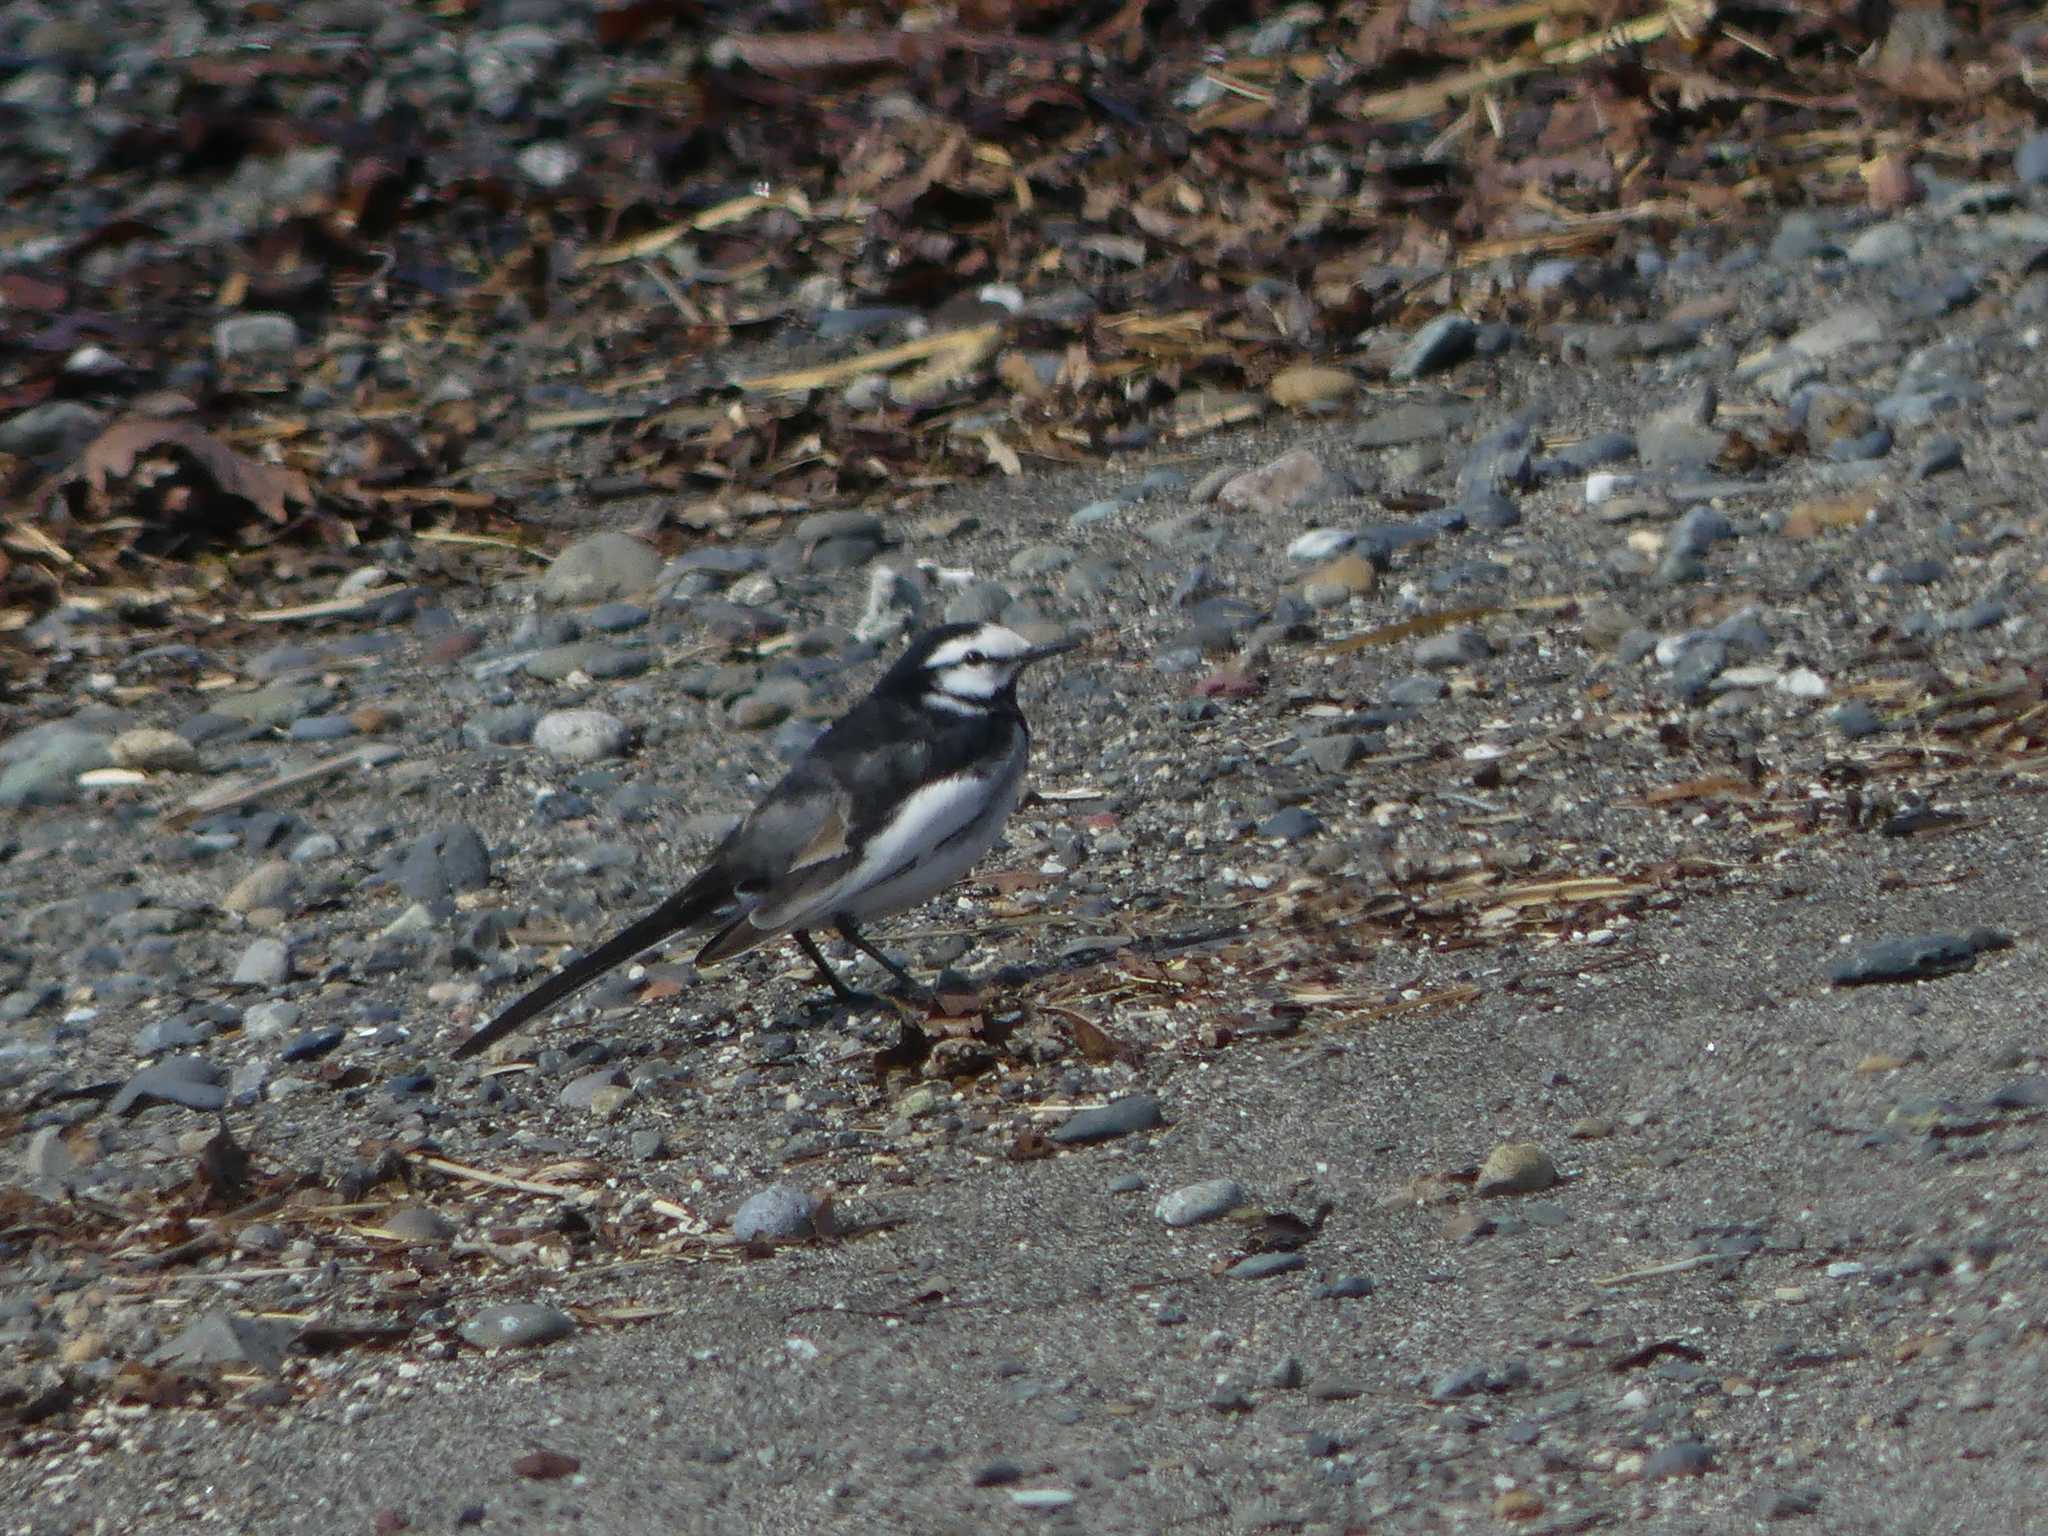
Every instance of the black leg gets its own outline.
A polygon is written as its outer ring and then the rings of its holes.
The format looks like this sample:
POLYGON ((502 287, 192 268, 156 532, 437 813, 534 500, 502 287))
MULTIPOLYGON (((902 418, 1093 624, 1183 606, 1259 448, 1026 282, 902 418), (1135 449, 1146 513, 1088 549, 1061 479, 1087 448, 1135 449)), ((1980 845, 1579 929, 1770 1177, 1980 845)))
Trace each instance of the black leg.
POLYGON ((848 987, 829 966, 807 931, 796 930, 792 935, 798 945, 817 970, 822 981, 829 986, 839 1001, 849 1007, 863 1007, 872 1003, 873 999, 848 987))
POLYGON ((842 918, 836 921, 837 931, 845 940, 884 968, 904 990, 915 995, 921 993, 921 989, 908 972, 866 940, 850 919, 842 918))

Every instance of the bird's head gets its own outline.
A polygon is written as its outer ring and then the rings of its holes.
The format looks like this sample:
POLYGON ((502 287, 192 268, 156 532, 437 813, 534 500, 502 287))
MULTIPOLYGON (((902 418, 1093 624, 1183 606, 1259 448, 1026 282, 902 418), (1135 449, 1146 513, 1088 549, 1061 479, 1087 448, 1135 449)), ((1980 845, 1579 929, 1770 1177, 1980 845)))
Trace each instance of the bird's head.
POLYGON ((938 627, 916 637, 881 685, 917 695, 930 704, 968 714, 995 706, 1012 696, 1018 678, 1029 663, 1074 649, 1076 641, 1035 645, 1012 629, 994 623, 964 623, 938 627))

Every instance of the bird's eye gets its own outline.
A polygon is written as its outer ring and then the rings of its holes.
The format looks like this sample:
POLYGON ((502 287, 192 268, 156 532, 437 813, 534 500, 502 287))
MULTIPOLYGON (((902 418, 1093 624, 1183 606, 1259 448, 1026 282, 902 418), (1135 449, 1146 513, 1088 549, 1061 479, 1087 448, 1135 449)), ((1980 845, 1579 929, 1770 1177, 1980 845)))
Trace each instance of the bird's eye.
POLYGON ((987 660, 986 655, 977 650, 967 652, 963 659, 963 663, 967 665, 980 665, 987 660))

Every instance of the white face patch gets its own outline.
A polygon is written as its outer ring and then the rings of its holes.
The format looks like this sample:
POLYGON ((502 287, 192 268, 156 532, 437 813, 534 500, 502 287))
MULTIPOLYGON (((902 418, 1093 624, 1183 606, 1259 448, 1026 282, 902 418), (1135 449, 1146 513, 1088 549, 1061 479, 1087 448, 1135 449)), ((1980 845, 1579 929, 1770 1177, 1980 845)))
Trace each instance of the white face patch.
POLYGON ((938 694, 973 703, 987 703, 1011 683, 1031 645, 1024 637, 1003 626, 990 624, 953 639, 934 651, 924 667, 938 694))

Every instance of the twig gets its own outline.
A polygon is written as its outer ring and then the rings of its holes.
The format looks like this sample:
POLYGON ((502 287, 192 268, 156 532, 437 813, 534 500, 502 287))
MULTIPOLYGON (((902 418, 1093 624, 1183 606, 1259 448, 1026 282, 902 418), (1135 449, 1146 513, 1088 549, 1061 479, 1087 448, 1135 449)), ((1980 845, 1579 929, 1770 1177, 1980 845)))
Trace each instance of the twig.
POLYGON ((1595 1277, 1591 1283, 1603 1287, 1613 1287, 1641 1280, 1669 1275, 1728 1261, 1737 1256, 1718 1254, 1704 1254, 1603 1277, 1595 1277))
POLYGON ((360 764, 369 748, 361 748, 328 758, 306 767, 282 773, 270 778, 196 797, 162 820, 161 825, 174 831, 201 817, 232 809, 282 791, 299 787, 360 764))
POLYGON ((419 1166, 441 1172, 462 1180, 529 1193, 571 1200, 586 1200, 594 1197, 590 1191, 504 1175, 436 1156, 413 1153, 406 1155, 409 1161, 419 1166))

